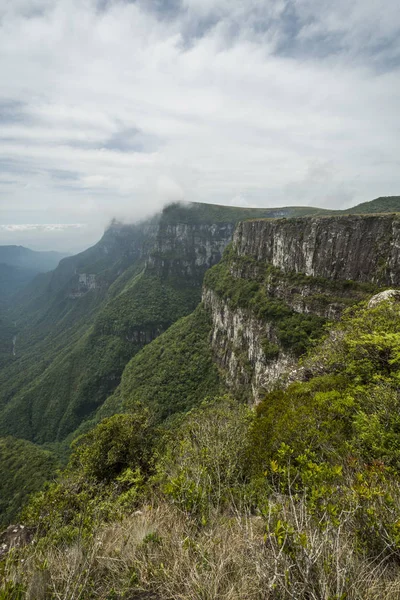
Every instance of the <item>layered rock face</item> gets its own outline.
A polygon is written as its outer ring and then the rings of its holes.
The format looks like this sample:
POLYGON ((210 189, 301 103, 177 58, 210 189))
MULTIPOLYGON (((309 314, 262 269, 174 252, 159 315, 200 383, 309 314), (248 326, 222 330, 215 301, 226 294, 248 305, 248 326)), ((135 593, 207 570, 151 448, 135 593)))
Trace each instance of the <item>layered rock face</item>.
POLYGON ((76 256, 64 259, 56 270, 34 285, 26 295, 26 302, 20 311, 23 319, 18 330, 18 356, 11 362, 7 376, 0 375, 0 433, 41 443, 64 439, 101 405, 117 386, 125 366, 133 356, 182 317, 191 313, 200 302, 203 275, 207 269, 219 261, 224 248, 232 239, 235 215, 219 216, 217 222, 212 222, 207 208, 172 206, 149 220, 133 226, 114 222, 95 246, 76 256), (22 361, 25 367, 25 377, 20 376, 22 361))
POLYGON ((197 282, 202 279, 206 270, 217 263, 221 259, 223 251, 232 238, 234 227, 234 223, 200 224, 187 224, 183 223, 171 224, 160 223, 153 248, 147 261, 148 268, 152 268, 162 277, 174 276, 184 278, 192 278, 197 282))
POLYGON ((400 282, 400 216, 391 214, 379 216, 346 216, 274 220, 256 220, 240 223, 235 231, 233 244, 238 256, 251 256, 261 262, 273 265, 286 273, 292 272, 303 273, 308 276, 376 283, 383 286, 396 285, 400 282))
POLYGON ((250 400, 258 401, 266 390, 270 389, 282 375, 296 365, 299 357, 323 332, 323 323, 337 319, 345 308, 366 298, 388 286, 400 286, 400 220, 398 215, 350 216, 247 221, 238 224, 234 234, 232 246, 220 264, 208 273, 203 290, 203 302, 211 312, 213 324, 212 341, 215 358, 225 376, 227 384, 239 394, 250 388, 252 392, 250 400))

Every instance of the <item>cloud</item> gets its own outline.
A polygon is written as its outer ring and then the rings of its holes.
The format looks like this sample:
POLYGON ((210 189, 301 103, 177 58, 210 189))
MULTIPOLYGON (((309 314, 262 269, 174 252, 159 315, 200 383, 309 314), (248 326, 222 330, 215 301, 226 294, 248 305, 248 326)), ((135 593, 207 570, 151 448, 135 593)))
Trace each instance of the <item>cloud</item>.
POLYGON ((400 90, 400 16, 395 3, 388 3, 384 10, 377 0, 336 1, 320 0, 139 0, 135 2, 124 0, 0 0, 0 223, 83 223, 97 232, 115 215, 128 220, 141 218, 173 199, 269 206, 313 203, 335 208, 398 192, 400 185, 398 149, 400 90))
POLYGON ((80 229, 86 226, 82 224, 23 224, 5 224, 0 226, 0 231, 6 231, 10 232, 19 231, 17 232, 26 231, 40 231, 45 232, 64 231, 70 229, 80 229))

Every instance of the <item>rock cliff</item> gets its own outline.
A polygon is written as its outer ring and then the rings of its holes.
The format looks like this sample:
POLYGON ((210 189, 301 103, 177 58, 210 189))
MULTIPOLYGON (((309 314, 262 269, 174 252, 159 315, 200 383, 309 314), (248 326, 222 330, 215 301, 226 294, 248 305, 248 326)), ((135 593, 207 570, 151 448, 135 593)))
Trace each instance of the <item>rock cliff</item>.
POLYGON ((279 268, 286 273, 292 272, 303 273, 309 276, 371 282, 381 285, 394 285, 400 280, 400 219, 398 215, 342 216, 276 220, 256 220, 240 223, 236 229, 233 242, 238 256, 250 256, 262 262, 279 268))
POLYGON ((235 224, 243 212, 236 209, 200 205, 188 206, 172 205, 156 216, 140 224, 124 225, 114 221, 97 244, 79 255, 62 260, 58 268, 28 290, 19 308, 18 353, 5 374, 0 372, 0 433, 39 442, 44 442, 64 439, 98 408, 117 386, 125 366, 133 356, 182 317, 191 313, 200 302, 202 282, 205 271, 220 260, 223 250, 231 240, 235 224))
POLYGON ((197 283, 202 280, 206 270, 217 263, 221 259, 223 251, 232 238, 235 223, 229 222, 224 223, 208 224, 201 223, 191 224, 182 223, 172 224, 160 223, 154 246, 147 261, 147 267, 155 270, 160 276, 165 277, 171 276, 192 279, 197 283))
POLYGON ((213 325, 212 344, 216 360, 225 376, 226 383, 239 394, 251 389, 251 400, 257 400, 286 372, 297 364, 298 358, 323 334, 325 322, 337 319, 345 308, 389 286, 400 286, 400 217, 396 215, 375 215, 371 216, 340 216, 248 221, 239 223, 235 231, 232 244, 220 263, 207 273, 203 290, 203 303, 211 311, 213 325))

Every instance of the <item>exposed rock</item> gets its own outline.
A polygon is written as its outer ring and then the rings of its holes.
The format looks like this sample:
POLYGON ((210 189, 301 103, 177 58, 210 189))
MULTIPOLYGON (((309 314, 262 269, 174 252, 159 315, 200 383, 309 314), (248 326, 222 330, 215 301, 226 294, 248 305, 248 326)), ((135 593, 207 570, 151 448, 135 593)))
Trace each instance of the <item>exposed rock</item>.
POLYGON ((15 525, 11 525, 4 531, 0 535, 0 558, 9 552, 10 549, 14 548, 18 548, 27 544, 31 542, 33 537, 33 530, 28 528, 20 524, 15 525))
MULTIPOLYGON (((339 318, 345 307, 358 302, 380 288, 390 285, 400 285, 400 216, 389 215, 322 217, 247 221, 239 223, 234 233, 232 251, 227 267, 233 279, 260 282, 269 297, 279 300, 296 313, 316 315, 331 321, 339 318), (271 276, 265 275, 271 269, 271 276)), ((205 287, 203 291, 203 302, 212 314, 212 343, 215 359, 224 372, 227 386, 240 390, 251 387, 253 400, 258 401, 265 391, 275 385, 285 372, 291 372, 289 379, 307 378, 307 371, 297 365, 297 359, 281 348, 278 356, 268 360, 262 351, 265 340, 278 345, 274 322, 258 318, 254 303, 244 307, 231 308, 230 298, 217 295, 213 289, 205 287)), ((371 299, 370 306, 389 298, 400 299, 400 290, 389 290, 378 294, 371 299)))
POLYGON ((391 290, 386 290, 373 296, 370 300, 368 304, 368 308, 372 308, 385 301, 391 301, 400 302, 400 290, 390 289, 391 290))
POLYGON ((205 271, 219 261, 226 246, 231 241, 234 229, 234 223, 203 224, 199 223, 189 224, 182 223, 170 224, 160 223, 154 246, 147 261, 147 268, 153 268, 160 276, 177 276, 201 281, 205 271))
POLYGON ((283 352, 275 359, 267 360, 262 347, 263 340, 267 338, 276 343, 276 340, 271 323, 259 321, 250 311, 239 309, 233 310, 211 290, 204 289, 203 300, 206 307, 211 311, 213 326, 211 342, 216 362, 225 374, 225 380, 228 387, 242 390, 246 395, 250 392, 254 401, 259 401, 264 393, 270 389, 282 375, 296 364, 295 358, 283 352))
POLYGON ((238 224, 234 236, 234 248, 239 256, 251 256, 262 262, 279 268, 286 273, 292 272, 303 273, 309 276, 377 283, 382 286, 400 284, 400 216, 396 214, 383 215, 345 216, 246 221, 238 224))

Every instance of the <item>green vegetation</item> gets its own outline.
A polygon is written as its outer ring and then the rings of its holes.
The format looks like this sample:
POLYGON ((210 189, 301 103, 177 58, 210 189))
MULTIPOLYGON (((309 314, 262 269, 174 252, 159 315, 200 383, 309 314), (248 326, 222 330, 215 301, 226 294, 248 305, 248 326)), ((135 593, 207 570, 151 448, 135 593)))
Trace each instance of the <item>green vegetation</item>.
POLYGON ((26 523, 39 525, 41 537, 45 537, 55 543, 73 542, 83 538, 89 540, 94 531, 94 524, 103 521, 110 521, 123 516, 124 511, 132 509, 143 495, 144 482, 152 472, 151 455, 157 434, 152 427, 147 413, 141 410, 129 415, 117 415, 105 420, 89 433, 76 439, 72 446, 72 451, 68 465, 57 482, 51 484, 32 498, 22 515, 26 523))
POLYGON ((197 405, 207 396, 217 395, 222 386, 216 367, 212 359, 211 347, 209 341, 211 326, 209 315, 200 304, 192 314, 181 319, 134 357, 125 368, 120 385, 113 395, 105 403, 99 411, 97 418, 128 410, 133 410, 136 404, 140 403, 148 408, 156 421, 160 422, 174 414, 184 412, 197 405))
POLYGON ((125 365, 139 350, 181 316, 191 312, 199 301, 199 288, 173 286, 169 281, 164 281, 152 276, 142 275, 136 278, 133 285, 104 306, 95 320, 93 327, 82 336, 71 348, 61 352, 42 373, 36 377, 32 385, 15 395, 2 411, 0 429, 2 433, 24 438, 40 443, 61 441, 80 426, 83 420, 89 418, 113 391, 118 384, 125 365))
MULTIPOLYGON (((20 296, 7 317, 8 323, 17 323, 18 337, 16 359, 10 355, 10 328, 6 325, 0 350, 0 433, 43 443, 63 440, 85 420, 89 419, 118 385, 125 365, 146 344, 151 341, 178 319, 192 311, 200 299, 201 280, 205 267, 195 265, 196 252, 189 239, 178 248, 169 237, 168 225, 181 223, 193 225, 197 233, 207 241, 207 232, 203 225, 227 223, 231 226, 240 219, 264 216, 291 216, 320 213, 320 209, 305 207, 291 207, 280 209, 244 209, 212 205, 196 204, 187 206, 176 204, 165 208, 163 213, 139 226, 113 223, 98 244, 79 255, 63 259, 54 273, 39 276, 20 296), (79 275, 83 273, 96 275, 96 288, 83 291, 79 289, 79 275), (152 256, 153 266, 146 265, 147 256, 152 256)), ((307 281, 316 292, 307 298, 308 315, 298 316, 288 305, 286 299, 272 298, 266 287, 282 282, 282 276, 273 272, 261 274, 257 281, 242 281, 230 276, 226 262, 208 276, 211 282, 214 274, 216 288, 220 285, 221 294, 229 295, 231 304, 249 305, 264 318, 273 319, 278 345, 300 355, 321 335, 324 319, 317 316, 332 300, 343 307, 365 296, 366 291, 356 284, 349 290, 341 289, 338 283, 307 281)), ((303 286, 300 275, 286 276, 286 285, 303 286)))
MULTIPOLYGON (((269 322, 273 323, 276 336, 281 347, 300 357, 316 340, 322 336, 326 319, 315 314, 307 314, 295 312, 284 300, 273 296, 273 291, 277 284, 283 282, 287 285, 291 283, 291 276, 287 277, 275 269, 262 266, 259 271, 259 275, 251 279, 246 279, 232 275, 231 268, 237 266, 232 256, 232 251, 228 250, 220 263, 208 271, 205 278, 205 286, 211 289, 225 301, 233 309, 240 307, 248 310, 263 322, 269 322)), ((266 357, 269 359, 273 358, 270 346, 266 350, 266 357)), ((277 355, 276 348, 274 348, 273 356, 277 355)))
POLYGON ((205 223, 236 222, 248 219, 265 218, 295 217, 342 214, 372 214, 400 212, 400 196, 392 196, 390 197, 381 197, 344 210, 332 210, 309 206, 290 206, 271 208, 245 208, 211 204, 195 203, 182 204, 178 203, 172 204, 166 207, 163 212, 164 223, 173 223, 180 222, 190 224, 200 222, 205 223))
POLYGON ((109 334, 134 336, 134 332, 141 333, 149 333, 151 338, 156 334, 166 329, 174 322, 182 316, 191 312, 200 300, 200 291, 198 286, 185 286, 184 282, 180 282, 169 279, 164 280, 157 276, 146 273, 136 277, 132 285, 117 297, 114 301, 107 304, 98 316, 94 331, 109 334))
MULTIPOLYGON (((321 598, 355 600, 391 600, 400 594, 398 563, 400 556, 400 446, 399 442, 400 304, 388 300, 368 310, 364 305, 349 309, 325 340, 308 356, 303 367, 308 379, 271 392, 254 411, 227 396, 210 399, 159 428, 151 410, 134 401, 129 413, 105 419, 87 435, 76 439, 67 469, 45 490, 32 497, 24 512, 24 523, 36 528, 35 545, 13 550, 2 563, 2 597, 44 600, 76 594, 76 598, 128 598, 144 592, 164 598, 217 598, 279 600, 321 598)), ((190 321, 190 316, 174 326, 176 330, 190 321)))
POLYGON ((13 340, 16 333, 16 329, 12 323, 6 317, 2 317, 0 312, 0 369, 8 363, 12 361, 13 357, 13 340))
MULTIPOLYGON (((259 214, 257 210, 198 205, 188 208, 176 204, 142 228, 114 224, 97 247, 62 262, 53 275, 39 277, 0 324, 0 434, 7 436, 0 441, 1 508, 5 523, 16 516, 29 493, 41 490, 29 500, 22 518, 35 534, 35 546, 11 550, 0 565, 0 599, 101 598, 129 598, 143 592, 184 600, 215 598, 371 600, 400 597, 400 582, 397 567, 400 556, 400 441, 400 401, 398 390, 400 368, 399 305, 389 302, 370 309, 353 306, 377 290, 373 285, 287 274, 248 257, 239 259, 229 248, 220 264, 208 271, 205 283, 232 309, 241 308, 272 328, 261 344, 266 362, 276 360, 281 350, 303 358, 298 381, 272 391, 253 411, 227 395, 211 353, 209 315, 199 303, 203 267, 191 245, 175 246, 168 224, 192 224, 201 238, 205 223, 228 223, 259 214), (67 440, 75 438, 67 467, 43 488, 57 467, 55 453, 64 458, 67 440), (326 316, 332 305, 339 315, 349 305, 341 322, 328 334, 326 316), (78 286, 80 273, 96 274, 96 288, 82 291, 78 286), (15 322, 18 330, 17 357, 9 355, 15 322), (15 437, 46 444, 45 449, 15 437)), ((239 340, 234 354, 250 381, 253 367, 239 340)), ((295 216, 314 209, 277 209, 264 216, 295 216)), ((379 209, 394 206, 392 199, 379 209)))
POLYGON ((339 211, 343 214, 376 214, 383 213, 400 212, 400 196, 390 196, 386 197, 381 197, 374 200, 368 202, 362 203, 352 208, 341 211, 339 211))
POLYGON ((363 306, 349 309, 331 335, 304 365, 309 377, 312 372, 316 373, 309 381, 293 383, 287 389, 274 391, 257 407, 258 417, 254 445, 262 447, 269 457, 283 444, 289 444, 300 454, 310 449, 327 460, 349 454, 360 457, 367 463, 379 462, 400 472, 400 441, 399 398, 398 389, 400 365, 399 305, 389 302, 367 310, 363 306), (258 445, 256 439, 264 441, 258 445))
POLYGON ((38 492, 45 482, 54 476, 57 465, 56 460, 50 452, 42 449, 27 441, 10 437, 0 438, 0 526, 4 526, 13 521, 16 517, 21 507, 26 501, 29 495, 34 492, 38 492))
POLYGON ((210 224, 217 223, 235 223, 244 220, 256 218, 294 217, 299 216, 308 216, 328 213, 329 211, 315 207, 303 207, 299 206, 272 208, 247 208, 201 203, 192 203, 188 204, 174 203, 164 208, 163 213, 163 221, 168 224, 177 222, 189 224, 204 223, 210 224))
MULTIPOLYGON (((90 417, 118 385, 125 365, 144 345, 150 342, 179 318, 192 312, 200 300, 202 274, 196 271, 193 277, 174 273, 174 262, 167 273, 159 272, 154 268, 145 268, 143 252, 152 250, 157 219, 152 219, 144 227, 113 225, 96 246, 79 255, 64 260, 51 277, 37 280, 38 289, 31 288, 12 315, 18 322, 18 352, 15 360, 9 361, 0 372, 1 405, 0 410, 0 432, 40 443, 62 441, 86 419, 90 417), (91 273, 96 275, 96 288, 74 297, 70 295, 78 289, 78 273, 91 273)), ((195 211, 177 208, 165 212, 164 221, 172 218, 179 222, 180 215, 190 212, 192 221, 195 211)), ((201 224, 208 217, 203 208, 194 220, 201 224)))

